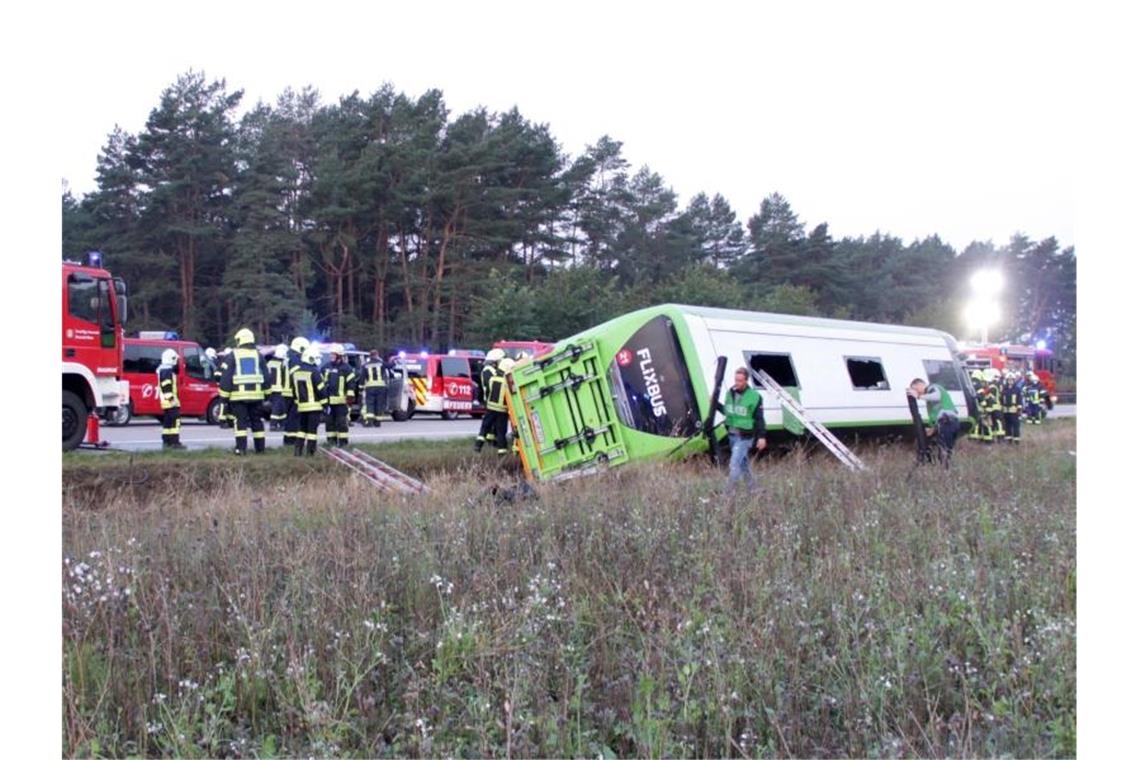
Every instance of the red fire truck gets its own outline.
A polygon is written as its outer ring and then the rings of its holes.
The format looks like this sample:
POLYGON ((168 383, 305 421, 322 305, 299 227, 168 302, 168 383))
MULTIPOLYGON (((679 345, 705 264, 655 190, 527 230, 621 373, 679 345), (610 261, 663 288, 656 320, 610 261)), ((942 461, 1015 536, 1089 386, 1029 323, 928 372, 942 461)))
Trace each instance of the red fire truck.
POLYGON ((122 322, 125 318, 127 303, 125 283, 102 268, 101 253, 90 252, 86 264, 64 260, 62 268, 62 378, 63 450, 72 450, 81 443, 86 432, 88 417, 93 413, 105 413, 129 402, 129 384, 121 379, 123 344, 122 322))
POLYGON ((1003 371, 1008 369, 1022 372, 1033 371, 1039 378, 1047 391, 1047 407, 1052 409, 1057 400, 1057 394, 1055 374, 1056 366, 1052 351, 1047 348, 1013 344, 977 344, 959 343, 960 354, 967 370, 988 368, 992 367, 1003 371))

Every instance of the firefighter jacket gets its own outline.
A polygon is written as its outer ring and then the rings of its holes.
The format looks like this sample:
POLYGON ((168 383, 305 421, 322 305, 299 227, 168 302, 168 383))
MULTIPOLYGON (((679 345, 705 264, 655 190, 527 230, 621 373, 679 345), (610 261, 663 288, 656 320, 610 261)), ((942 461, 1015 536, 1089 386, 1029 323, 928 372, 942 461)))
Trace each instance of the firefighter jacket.
POLYGON ((505 389, 506 378, 505 373, 495 371, 487 385, 485 400, 485 404, 488 411, 497 412, 506 412, 505 389))
POLYGON ((178 396, 178 391, 177 376, 174 367, 163 365, 157 371, 159 400, 163 410, 180 407, 180 402, 178 396))
POLYGON ((283 393, 285 388, 286 380, 285 374, 286 370, 285 360, 273 357, 266 361, 266 367, 268 371, 270 379, 269 393, 283 393))
POLYGON ((1026 390, 1026 402, 1039 405, 1044 403, 1045 401, 1046 394, 1044 386, 1038 383, 1035 383, 1028 386, 1026 390))
POLYGON ((219 384, 219 396, 224 399, 228 399, 229 393, 221 387, 222 379, 228 370, 231 363, 231 356, 228 354, 224 355, 220 355, 217 362, 214 366, 213 378, 215 382, 219 384))
POLYGON ((296 371, 302 364, 301 354, 289 348, 284 363, 284 387, 282 393, 283 397, 288 398, 293 398, 293 389, 291 381, 292 373, 296 371))
POLYGON ((1020 412, 1023 401, 1023 388, 1020 383, 1011 383, 1002 385, 1001 400, 1001 407, 1004 412, 1009 413, 1016 413, 1020 412))
POLYGON ((363 388, 377 388, 386 386, 385 374, 387 366, 382 360, 370 361, 364 365, 364 377, 363 388))
POLYGON ((296 400, 298 413, 321 411, 326 398, 326 387, 321 373, 315 365, 307 363, 300 363, 290 368, 290 376, 291 394, 296 400))
POLYGON ((984 393, 979 396, 979 403, 981 411, 987 413, 991 413, 1001 411, 1000 395, 1001 389, 999 385, 995 384, 989 384, 984 387, 984 393))
POLYGON ((271 381, 264 360, 255 347, 241 346, 232 351, 228 363, 223 372, 220 385, 220 392, 231 401, 237 402, 246 401, 263 401, 271 381))
POLYGON ((328 405, 344 405, 348 403, 349 397, 355 395, 356 374, 349 363, 342 361, 328 364, 323 371, 323 380, 326 387, 328 405))
POLYGON ((483 367, 480 376, 480 381, 481 388, 485 398, 488 392, 492 378, 497 374, 502 374, 496 365, 487 362, 483 367))

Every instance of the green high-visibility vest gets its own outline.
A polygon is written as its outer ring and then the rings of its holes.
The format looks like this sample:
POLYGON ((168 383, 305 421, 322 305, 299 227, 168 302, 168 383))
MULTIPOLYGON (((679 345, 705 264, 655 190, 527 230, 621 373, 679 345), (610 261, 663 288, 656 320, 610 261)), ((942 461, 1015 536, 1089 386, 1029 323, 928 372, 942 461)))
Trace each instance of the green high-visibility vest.
POLYGON ((723 405, 726 426, 746 432, 752 432, 754 427, 754 415, 757 408, 762 405, 762 398, 758 391, 751 387, 746 387, 744 391, 738 394, 732 387, 727 391, 723 405))
POLYGON ((928 419, 930 424, 935 424, 939 415, 945 410, 956 417, 957 415, 957 409, 946 389, 938 384, 932 384, 925 389, 927 394, 934 390, 939 391, 939 399, 936 401, 927 401, 928 419))

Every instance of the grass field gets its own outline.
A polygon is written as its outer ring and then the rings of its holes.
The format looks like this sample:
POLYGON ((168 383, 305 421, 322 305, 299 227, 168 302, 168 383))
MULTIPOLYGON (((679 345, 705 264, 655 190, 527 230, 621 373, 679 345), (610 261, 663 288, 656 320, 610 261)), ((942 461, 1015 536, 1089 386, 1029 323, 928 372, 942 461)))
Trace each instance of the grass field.
POLYGON ((426 478, 433 494, 407 498, 380 494, 330 462, 273 455, 236 462, 221 455, 65 456, 63 478, 63 747, 65 755, 292 756, 326 755, 709 756, 1074 756, 1076 672, 1075 424, 1068 419, 1029 429, 1020 448, 961 444, 952 472, 913 468, 913 452, 904 445, 863 450, 871 472, 856 477, 822 455, 761 462, 762 492, 753 496, 723 497, 723 475, 698 464, 633 467, 540 490, 539 498, 505 504, 486 492, 490 481, 510 475, 468 455, 465 442, 374 447, 383 459, 426 478))

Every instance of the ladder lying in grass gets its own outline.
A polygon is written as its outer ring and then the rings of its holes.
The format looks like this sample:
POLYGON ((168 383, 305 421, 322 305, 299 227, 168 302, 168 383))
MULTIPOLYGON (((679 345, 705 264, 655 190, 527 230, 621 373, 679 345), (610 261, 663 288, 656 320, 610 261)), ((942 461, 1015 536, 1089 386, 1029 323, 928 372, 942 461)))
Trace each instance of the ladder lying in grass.
POLYGON ((347 449, 322 447, 321 451, 334 460, 362 475, 377 487, 387 491, 402 493, 421 493, 431 491, 423 483, 358 449, 347 449))
POLYGON ((807 414, 806 410, 765 371, 752 369, 752 375, 763 388, 776 396, 779 400, 798 421, 830 450, 845 466, 854 471, 863 471, 867 469, 863 462, 825 427, 807 414))

